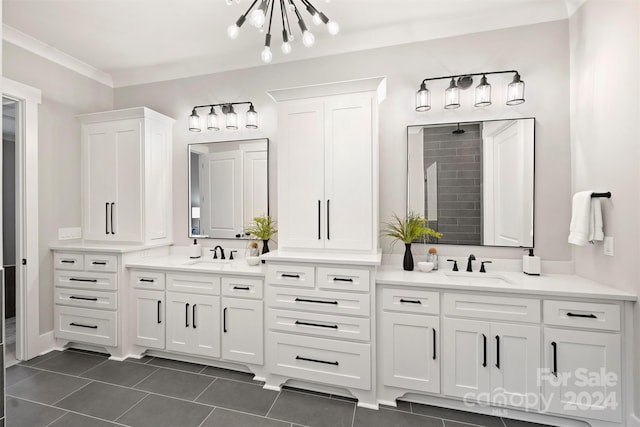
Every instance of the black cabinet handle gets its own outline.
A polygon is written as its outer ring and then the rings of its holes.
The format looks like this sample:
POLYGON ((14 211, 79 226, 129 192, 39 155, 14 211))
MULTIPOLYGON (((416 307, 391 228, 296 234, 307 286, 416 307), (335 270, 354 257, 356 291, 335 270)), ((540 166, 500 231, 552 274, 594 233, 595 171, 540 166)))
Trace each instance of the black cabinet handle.
POLYGON ((92 261, 91 265, 107 265, 107 262, 103 261, 92 261))
POLYGON ((496 365, 495 363, 496 368, 500 369, 500 339, 499 335, 497 335, 495 336, 496 342, 496 365))
POLYGON ((436 331, 433 327, 432 329, 433 347, 433 352, 432 359, 435 360, 436 360, 436 346, 437 340, 436 335, 436 331))
POLYGON ((487 338, 485 334, 482 334, 483 340, 483 361, 482 366, 485 367, 487 366, 487 338))
POLYGON ((109 229, 109 204, 107 201, 105 204, 105 232, 107 235, 110 234, 109 229))
POLYGON ((196 310, 197 304, 194 304, 192 308, 192 324, 194 329, 198 328, 197 327, 196 323, 196 319, 197 315, 196 314, 196 310))
POLYGON ((116 204, 112 202, 111 205, 110 217, 111 233, 113 235, 115 234, 113 222, 113 213, 115 205, 116 204))
POLYGON ((593 314, 578 314, 569 312, 566 314, 569 318, 570 317, 588 318, 597 319, 597 316, 593 314))
POLYGON ((336 361, 327 361, 315 359, 307 358, 297 355, 295 360, 299 360, 317 363, 326 364, 338 366, 340 362, 336 361))
POLYGON ((157 323, 160 324, 161 324, 161 300, 158 300, 157 303, 157 323))
POLYGON ((557 377, 557 345, 555 341, 553 342, 551 342, 551 344, 553 351, 553 367, 552 374, 557 377))
POLYGON ((300 278, 300 275, 298 274, 293 274, 283 273, 282 272, 281 277, 288 278, 300 278))
POLYGON ((69 324, 71 325, 69 326, 74 326, 79 327, 92 329, 96 329, 99 327, 96 325, 87 325, 73 322, 69 324))
POLYGON ((148 283, 154 283, 155 281, 155 279, 151 279, 141 278, 140 277, 139 282, 148 283))
POLYGON ((250 290, 250 287, 246 286, 233 286, 234 291, 235 290, 239 290, 248 291, 250 290))
POLYGON ((298 302, 318 303, 321 304, 329 304, 338 305, 338 301, 326 301, 309 299, 301 298, 295 298, 295 301, 298 302))
POLYGON ((327 216, 326 220, 327 228, 327 240, 330 240, 330 201, 328 198, 327 203, 327 216))
POLYGON ((69 281, 80 282, 96 283, 99 281, 96 279, 87 279, 77 278, 71 277, 73 278, 69 278, 69 281))
POLYGON ((227 333, 227 308, 226 306, 223 310, 223 332, 226 333, 227 333))
POLYGON ((344 278, 334 277, 333 280, 335 282, 348 282, 353 283, 353 279, 351 278, 344 278))
POLYGON ((314 323, 301 321, 296 320, 295 323, 297 325, 309 326, 326 328, 337 329, 338 329, 338 325, 327 325, 314 323))
POLYGON ((419 300, 410 300, 402 298, 400 300, 401 303, 406 303, 417 304, 421 305, 421 301, 419 300))
POLYGON ((81 300, 92 301, 96 301, 99 299, 95 297, 80 297, 72 295, 73 296, 69 296, 69 299, 81 300))
POLYGON ((321 200, 318 200, 318 240, 321 240, 321 200))
POLYGON ((189 321, 189 303, 186 303, 185 310, 185 327, 189 327, 190 326, 189 321))
POLYGON ((75 260, 69 260, 65 259, 60 261, 61 263, 65 263, 74 264, 75 262, 75 260))

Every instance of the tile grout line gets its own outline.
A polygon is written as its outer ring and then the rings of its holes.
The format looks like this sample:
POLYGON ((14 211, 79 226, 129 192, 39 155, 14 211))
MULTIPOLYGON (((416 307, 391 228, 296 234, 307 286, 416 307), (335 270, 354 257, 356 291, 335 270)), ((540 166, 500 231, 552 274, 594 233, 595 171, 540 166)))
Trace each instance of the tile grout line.
POLYGON ((508 427, 506 423, 506 422, 503 417, 500 417, 500 421, 501 420, 504 427, 508 427))
POLYGON ((276 402, 280 396, 282 391, 282 389, 280 389, 277 395, 273 401, 269 409, 265 415, 265 417, 268 417, 269 414, 273 408, 276 402))
POLYGON ((213 407, 207 415, 198 426, 198 427, 202 427, 202 426, 206 420, 210 417, 217 408, 218 407, 213 407))
POLYGON ((123 413, 114 420, 116 422, 123 417, 128 413, 134 408, 136 407, 150 395, 148 394, 147 394, 144 396, 139 400, 123 413))
POLYGON ((357 402, 354 406, 352 417, 351 427, 354 427, 355 423, 355 420, 357 408, 357 402))
POLYGON ((213 381, 203 389, 201 393, 197 395, 193 401, 194 402, 201 403, 196 401, 200 398, 212 385, 216 382, 218 378, 217 377, 213 377, 213 381))
MULTIPOLYGON (((30 378, 32 378, 41 374, 44 371, 38 370, 38 372, 34 374, 24 378, 10 385, 6 385, 5 383, 5 391, 14 386, 30 378)), ((6 370, 5 372, 5 381, 6 379, 6 370)))
POLYGON ((65 412, 57 418, 52 421, 44 426, 47 427, 51 426, 51 425, 59 420, 68 414, 68 412, 65 412))
POLYGON ((305 425, 297 423, 292 423, 291 421, 287 420, 270 417, 267 415, 263 416, 253 413, 243 411, 236 409, 223 407, 221 406, 215 406, 215 408, 232 412, 239 413, 255 417, 260 418, 271 420, 283 423, 288 423, 303 427, 310 427, 305 425))
POLYGON ((134 388, 137 386, 141 383, 148 379, 148 378, 156 373, 160 368, 155 367, 157 368, 154 370, 142 379, 136 383, 131 386, 130 387, 130 388, 138 390, 138 389, 134 388))
POLYGON ((54 406, 66 398, 75 393, 87 387, 87 386, 93 382, 89 380, 87 383, 75 390, 67 394, 61 398, 51 404, 54 406))

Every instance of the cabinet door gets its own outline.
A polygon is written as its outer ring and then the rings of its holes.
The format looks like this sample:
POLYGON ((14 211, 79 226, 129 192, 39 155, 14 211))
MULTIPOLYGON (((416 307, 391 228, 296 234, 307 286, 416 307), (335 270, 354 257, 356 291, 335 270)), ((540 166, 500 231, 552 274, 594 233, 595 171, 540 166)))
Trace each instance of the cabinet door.
POLYGON ((374 192, 373 171, 372 96, 368 94, 329 97, 325 102, 325 160, 324 164, 326 216, 325 248, 356 250, 373 250, 373 238, 374 234, 373 221, 374 208, 373 203, 374 192))
POLYGON ((622 398, 621 387, 621 343, 619 334, 548 328, 544 329, 544 349, 545 373, 542 381, 549 406, 548 411, 577 417, 584 417, 620 423, 622 398))
POLYGON ((278 134, 278 200, 279 222, 278 242, 280 248, 324 248, 324 221, 326 209, 326 201, 324 197, 324 111, 322 101, 293 101, 282 105, 279 113, 278 134))
POLYGON ((135 323, 135 327, 133 340, 136 345, 148 348, 164 349, 165 345, 165 325, 166 321, 164 311, 164 306, 165 302, 164 291, 155 291, 135 289, 132 291, 133 299, 133 319, 135 323))
POLYGON ((248 363, 259 364, 263 364, 263 304, 261 300, 250 300, 234 298, 222 298, 223 314, 222 359, 248 363))
POLYGON ((171 169, 172 169, 169 143, 171 128, 165 124, 151 120, 146 120, 145 125, 145 215, 145 232, 147 240, 154 240, 167 238, 170 234, 172 204, 171 195, 171 169))
POLYGON ((439 317, 400 313, 383 312, 382 319, 383 360, 382 360, 384 384, 412 390, 435 393, 440 393, 440 364, 439 347, 437 343, 439 331, 439 317))
POLYGON ((489 347, 490 327, 489 322, 445 318, 443 321, 444 325, 443 354, 443 390, 446 395, 464 398, 484 402, 488 402, 490 389, 490 361, 491 356, 489 347))
POLYGON ((491 334, 492 358, 490 363, 491 367, 491 375, 492 401, 498 404, 503 404, 531 409, 539 409, 540 397, 540 387, 538 381, 538 373, 541 366, 540 353, 541 334, 539 326, 532 326, 511 324, 491 323, 491 334))
POLYGON ((191 299, 192 303, 191 308, 191 328, 192 339, 190 349, 191 354, 212 357, 220 357, 220 296, 191 295, 191 299))
POLYGON ((192 306, 191 295, 179 293, 166 292, 166 349, 186 353, 191 353, 192 342, 191 333, 192 327, 191 310, 192 306))

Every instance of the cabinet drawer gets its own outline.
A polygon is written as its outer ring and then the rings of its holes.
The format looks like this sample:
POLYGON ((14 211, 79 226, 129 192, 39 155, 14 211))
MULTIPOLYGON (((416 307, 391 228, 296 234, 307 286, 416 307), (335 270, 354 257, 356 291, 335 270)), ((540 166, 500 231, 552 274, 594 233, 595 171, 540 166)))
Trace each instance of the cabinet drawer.
POLYGON ((364 316, 369 316, 370 311, 369 294, 360 294, 340 292, 320 291, 301 289, 291 289, 275 287, 268 287, 268 303, 270 307, 319 312, 335 314, 342 314, 364 316))
POLYGON ((72 253, 54 252, 54 269, 61 270, 67 270, 80 271, 84 270, 84 254, 72 253))
POLYGON ((165 272, 149 271, 132 270, 130 277, 130 283, 132 287, 140 289, 161 290, 165 289, 165 272))
POLYGON ((395 311, 416 313, 429 314, 439 314, 440 310, 439 293, 427 291, 411 289, 395 288, 388 288, 384 287, 382 291, 382 295, 383 309, 387 311, 395 311))
POLYGON ((117 290, 117 275, 114 273, 81 272, 54 271, 54 282, 55 286, 70 287, 84 289, 107 290, 117 290))
POLYGON ((175 274, 167 273, 166 278, 166 286, 168 291, 172 291, 203 294, 216 295, 220 295, 220 277, 206 274, 175 274))
POLYGON ((340 316, 299 311, 272 309, 268 311, 268 318, 267 320, 269 329, 274 330, 335 338, 342 338, 351 340, 370 341, 370 318, 340 316))
POLYGON ((55 337, 80 342, 109 346, 117 346, 117 313, 112 311, 99 310, 55 305, 55 337))
POLYGON ((258 299, 263 299, 263 281, 259 279, 244 278, 226 277, 221 278, 222 288, 222 296, 228 296, 258 299))
POLYGON ((117 272, 117 256, 113 255, 97 254, 85 254, 84 257, 85 267, 85 271, 110 272, 117 272))
POLYGON ((595 329, 616 331, 620 330, 620 307, 615 304, 594 303, 565 301, 560 301, 546 300, 543 304, 544 323, 550 325, 566 326, 595 329))
POLYGON ((450 316, 466 317, 523 322, 539 323, 541 318, 541 306, 540 300, 535 299, 504 297, 491 296, 467 294, 459 294, 445 293, 443 299, 443 310, 445 315, 450 316))
POLYGON ((54 291, 55 303, 79 307, 105 309, 113 310, 117 309, 117 292, 99 291, 56 287, 54 291))
POLYGON ((321 289, 338 290, 355 291, 368 292, 370 288, 370 277, 369 270, 361 269, 344 268, 318 267, 317 271, 318 281, 318 287, 321 289))
POLYGON ((315 277, 314 279, 315 270, 314 266, 291 264, 267 264, 267 282, 269 285, 294 286, 309 288, 315 288, 315 277))
POLYGON ((347 342, 328 339, 269 332, 270 348, 270 354, 268 358, 271 372, 284 376, 334 385, 370 390, 371 386, 371 353, 369 344, 347 342))

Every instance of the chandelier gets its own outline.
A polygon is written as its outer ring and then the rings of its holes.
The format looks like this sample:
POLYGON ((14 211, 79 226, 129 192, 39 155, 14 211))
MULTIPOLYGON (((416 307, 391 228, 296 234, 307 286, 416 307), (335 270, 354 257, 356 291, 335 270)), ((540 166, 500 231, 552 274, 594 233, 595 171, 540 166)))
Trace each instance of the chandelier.
MULTIPOLYGON (((249 23, 263 33, 268 16, 268 23, 264 46, 260 56, 264 63, 270 63, 273 58, 271 47, 271 35, 274 10, 279 4, 282 33, 282 41, 281 50, 286 55, 292 51, 291 42, 295 39, 291 27, 296 24, 291 20, 296 20, 301 32, 303 46, 312 47, 315 42, 315 36, 308 28, 300 12, 303 7, 315 25, 325 25, 329 34, 336 35, 339 31, 339 26, 336 22, 331 20, 308 0, 253 0, 246 12, 240 16, 236 22, 228 27, 227 32, 231 39, 236 39, 242 26, 249 15, 249 23)), ((228 5, 232 4, 234 0, 226 0, 228 5)))

